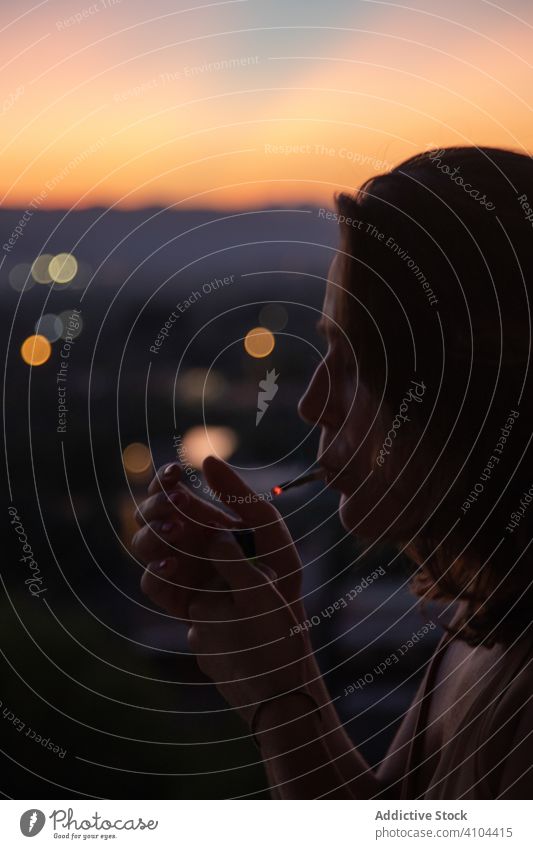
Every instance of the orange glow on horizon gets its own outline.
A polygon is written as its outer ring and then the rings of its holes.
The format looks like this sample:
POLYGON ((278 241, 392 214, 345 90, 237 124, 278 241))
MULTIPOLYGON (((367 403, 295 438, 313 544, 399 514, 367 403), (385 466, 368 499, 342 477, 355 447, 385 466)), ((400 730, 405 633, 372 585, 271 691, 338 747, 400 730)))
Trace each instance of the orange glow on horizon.
MULTIPOLYGON (((530 110, 531 75, 528 64, 531 24, 492 6, 475 28, 466 4, 450 0, 447 18, 431 11, 393 7, 326 9, 320 41, 312 44, 304 20, 275 39, 268 26, 246 24, 238 5, 209 9, 210 28, 195 11, 164 13, 155 1, 152 20, 124 4, 108 2, 86 20, 71 21, 72 9, 64 2, 53 14, 43 5, 12 27, 6 59, 12 66, 12 90, 6 95, 2 111, 3 132, 0 204, 28 209, 63 209, 116 205, 124 210, 154 205, 212 209, 244 209, 269 205, 332 204, 334 192, 354 190, 362 181, 433 145, 481 144, 533 150, 530 110), (333 14, 343 26, 329 26, 333 14), (239 66, 238 56, 255 59, 239 66)), ((279 5, 280 31, 287 10, 279 5)), ((0 14, 9 24, 8 6, 0 14)))

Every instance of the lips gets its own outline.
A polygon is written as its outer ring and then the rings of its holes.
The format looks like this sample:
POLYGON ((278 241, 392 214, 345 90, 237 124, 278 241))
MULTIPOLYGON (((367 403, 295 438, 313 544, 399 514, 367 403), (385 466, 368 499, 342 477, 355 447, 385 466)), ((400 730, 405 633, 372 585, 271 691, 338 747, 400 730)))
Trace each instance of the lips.
POLYGON ((325 469, 326 475, 325 479, 327 486, 330 486, 334 488, 341 488, 342 481, 346 482, 347 476, 346 468, 341 465, 337 466, 333 466, 328 462, 324 462, 324 460, 320 458, 319 463, 325 469))

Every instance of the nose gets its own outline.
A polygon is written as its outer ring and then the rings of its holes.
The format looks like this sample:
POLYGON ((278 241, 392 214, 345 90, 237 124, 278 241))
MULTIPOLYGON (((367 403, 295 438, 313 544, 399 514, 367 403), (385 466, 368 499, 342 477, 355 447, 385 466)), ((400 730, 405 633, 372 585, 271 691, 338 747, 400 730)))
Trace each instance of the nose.
POLYGON ((311 424, 321 423, 321 425, 334 424, 335 419, 334 398, 331 374, 324 359, 316 369, 298 405, 298 413, 303 420, 311 424))

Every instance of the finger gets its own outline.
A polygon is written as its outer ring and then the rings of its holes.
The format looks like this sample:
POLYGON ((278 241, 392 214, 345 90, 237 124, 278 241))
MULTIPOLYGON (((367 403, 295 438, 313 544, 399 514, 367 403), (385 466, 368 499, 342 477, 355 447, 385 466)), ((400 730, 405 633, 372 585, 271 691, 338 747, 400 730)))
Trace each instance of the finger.
POLYGON ((148 493, 151 495, 163 490, 172 489, 180 480, 182 476, 182 472, 179 463, 175 462, 165 464, 158 469, 148 488, 148 493))
POLYGON ((141 525, 149 523, 155 520, 163 520, 174 515, 184 510, 188 504, 189 500, 189 496, 187 490, 182 486, 173 492, 159 492, 143 500, 138 506, 135 512, 134 517, 137 523, 141 525))
POLYGON ((143 574, 141 581, 141 589, 153 602, 171 615, 186 622, 190 622, 189 608, 195 600, 200 600, 207 610, 205 621, 211 620, 209 612, 224 594, 219 590, 225 588, 226 599, 229 593, 226 585, 213 569, 211 563, 198 565, 192 561, 181 557, 164 557, 166 558, 149 563, 143 574))
POLYGON ((225 527, 229 528, 242 525, 240 517, 230 514, 195 494, 182 484, 177 484, 175 490, 166 492, 159 492, 144 500, 139 506, 135 514, 136 521, 140 524, 157 519, 162 519, 170 516, 174 513, 196 525, 201 530, 205 527, 225 527))
POLYGON ((233 621, 236 609, 232 595, 225 581, 217 574, 217 583, 213 583, 212 589, 194 593, 188 605, 188 612, 189 620, 199 625, 219 623, 233 621))
POLYGON ((177 569, 177 561, 171 558, 165 558, 148 564, 141 580, 141 589, 150 599, 153 603, 174 617, 188 621, 188 604, 191 592, 174 583, 177 569))
POLYGON ((229 500, 235 510, 242 518, 244 525, 254 529, 257 550, 263 562, 275 571, 280 577, 280 587, 284 593, 282 581, 299 573, 301 566, 299 558, 289 531, 277 509, 268 501, 260 498, 229 465, 215 457, 209 456, 203 463, 204 474, 211 488, 220 494, 222 501, 229 500))
POLYGON ((184 523, 175 519, 173 522, 153 522, 146 525, 136 532, 132 540, 131 549, 136 558, 143 563, 159 560, 174 553, 176 548, 183 540, 184 523))
POLYGON ((278 523, 281 519, 279 512, 269 501, 257 495, 233 469, 230 465, 214 456, 208 456, 203 463, 203 471, 209 485, 218 495, 223 503, 231 504, 233 508, 245 522, 256 527, 263 523, 267 524, 278 523))

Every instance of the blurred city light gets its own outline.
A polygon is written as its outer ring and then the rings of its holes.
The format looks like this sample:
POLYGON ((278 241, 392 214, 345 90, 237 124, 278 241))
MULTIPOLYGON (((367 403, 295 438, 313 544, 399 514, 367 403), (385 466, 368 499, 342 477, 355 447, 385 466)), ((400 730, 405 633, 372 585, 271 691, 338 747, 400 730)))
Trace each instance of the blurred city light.
POLYGON ((49 314, 45 314, 39 318, 35 324, 35 333, 44 336, 49 342, 53 342, 60 338, 63 328, 63 324, 60 317, 51 313, 49 314))
POLYGON ((61 323, 61 328, 60 335, 64 340, 68 336, 73 339, 79 336, 83 329, 83 321, 81 315, 75 315, 75 320, 73 320, 73 315, 72 310, 63 310, 58 317, 61 323))
POLYGON ((49 340, 43 335, 37 334, 28 337, 23 343, 20 350, 22 358, 27 365, 36 366, 44 364, 50 357, 52 349, 49 340))
POLYGON ((50 263, 53 258, 51 254, 41 254, 33 262, 31 268, 31 273, 34 280, 40 284, 48 284, 52 282, 52 277, 50 276, 49 267, 50 263))
POLYGON ((227 384, 225 377, 218 371, 199 368, 192 368, 182 373, 177 380, 177 392, 182 400, 191 404, 208 403, 216 400, 222 396, 227 384))
POLYGON ((10 270, 8 277, 10 285, 14 290, 20 292, 24 290, 26 291, 30 289, 36 284, 31 274, 32 267, 30 263, 19 263, 10 270))
POLYGON ((151 454, 149 448, 143 443, 136 442, 128 445, 123 452, 123 460, 125 469, 128 474, 138 475, 146 473, 150 470, 152 462, 151 454))
POLYGON ((76 275, 78 268, 78 264, 76 259, 72 254, 66 253, 60 253, 52 258, 49 264, 48 270, 51 278, 56 284, 66 284, 73 280, 76 275))
POLYGON ((264 327, 255 327, 248 332, 244 340, 244 346, 247 353, 254 358, 262 358, 268 356, 274 348, 275 344, 274 336, 271 331, 264 327))
POLYGON ((224 460, 228 459, 234 452, 238 445, 238 438, 236 432, 231 428, 215 426, 197 426, 190 429, 184 434, 182 443, 185 461, 196 468, 200 468, 204 459, 210 455, 214 455, 224 460))

